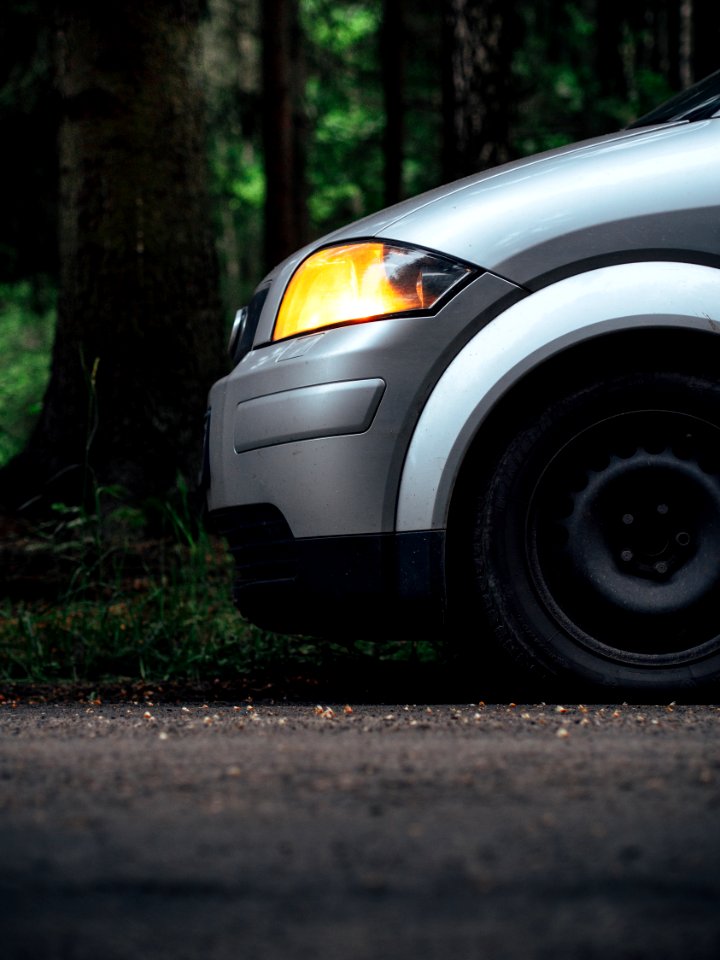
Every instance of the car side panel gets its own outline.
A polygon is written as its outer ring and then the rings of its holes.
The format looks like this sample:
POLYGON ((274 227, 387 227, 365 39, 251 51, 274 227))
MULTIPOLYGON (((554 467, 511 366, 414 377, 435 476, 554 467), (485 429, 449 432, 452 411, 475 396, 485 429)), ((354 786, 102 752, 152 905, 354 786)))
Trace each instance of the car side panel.
POLYGON ((475 335, 449 364, 425 405, 413 435, 403 469, 399 493, 396 529, 400 531, 443 529, 446 525, 453 485, 473 439, 498 400, 528 372, 570 346, 610 332, 645 327, 681 327, 720 333, 720 270, 695 263, 642 262, 605 267, 566 278, 514 304, 475 335))

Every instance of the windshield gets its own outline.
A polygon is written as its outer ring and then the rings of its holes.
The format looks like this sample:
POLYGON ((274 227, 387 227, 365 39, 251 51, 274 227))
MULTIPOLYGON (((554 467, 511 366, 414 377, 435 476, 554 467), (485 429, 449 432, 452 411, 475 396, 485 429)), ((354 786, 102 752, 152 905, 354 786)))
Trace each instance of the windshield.
POLYGON ((716 115, 720 110, 720 70, 719 70, 675 96, 628 126, 629 129, 666 123, 707 119, 716 115))

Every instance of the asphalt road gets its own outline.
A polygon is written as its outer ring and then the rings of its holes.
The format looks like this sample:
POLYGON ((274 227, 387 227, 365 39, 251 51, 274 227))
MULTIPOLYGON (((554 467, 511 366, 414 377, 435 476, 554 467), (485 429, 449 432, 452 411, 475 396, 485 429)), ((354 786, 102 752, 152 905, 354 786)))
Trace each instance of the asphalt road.
POLYGON ((112 960, 130 958, 206 960, 253 957, 259 960, 403 960, 489 958, 716 960, 720 955, 720 707, 704 706, 499 705, 395 706, 289 704, 32 706, 0 705, 0 955, 5 960, 112 960))

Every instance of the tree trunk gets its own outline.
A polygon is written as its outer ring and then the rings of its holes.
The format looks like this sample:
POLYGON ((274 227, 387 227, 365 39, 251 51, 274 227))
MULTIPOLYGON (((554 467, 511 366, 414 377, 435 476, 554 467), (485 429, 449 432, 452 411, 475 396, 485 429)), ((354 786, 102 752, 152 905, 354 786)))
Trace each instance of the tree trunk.
POLYGON ((692 20, 691 54, 692 70, 692 77, 696 80, 700 80, 719 68, 718 53, 720 46, 720 20, 716 3, 712 3, 708 0, 681 0, 681 5, 689 7, 692 20))
POLYGON ((511 155, 510 130, 513 107, 511 67, 516 38, 514 7, 501 0, 445 0, 444 37, 445 54, 444 109, 443 170, 447 181, 508 160, 511 155))
POLYGON ((304 78, 297 0, 262 0, 263 134, 266 182, 265 219, 265 257, 268 270, 303 244, 307 236, 307 213, 305 173, 305 128, 302 101, 304 78))
POLYGON ((3 0, 0 11, 0 126, 4 148, 0 155, 0 283, 40 275, 55 276, 57 272, 56 212, 58 103, 52 75, 52 30, 45 17, 42 0, 3 0))
POLYGON ((383 93, 385 108, 384 151, 384 200, 386 205, 394 204, 402 198, 402 177, 404 134, 404 110, 405 48, 404 5, 403 0, 383 0, 383 15, 380 37, 380 57, 382 72, 383 93))
POLYGON ((624 100, 628 94, 628 86, 625 75, 625 65, 623 61, 623 36, 625 25, 626 4, 620 0, 599 0, 596 13, 597 39, 595 47, 595 65, 598 81, 600 96, 607 99, 624 100))
POLYGON ((168 492, 181 473, 193 486, 200 460, 202 422, 208 389, 222 362, 224 333, 217 291, 217 266, 209 218, 201 88, 196 70, 201 0, 108 0, 100 5, 87 0, 60 0, 57 5, 58 47, 57 76, 63 111, 60 136, 60 291, 51 376, 39 422, 25 450, 0 474, 0 497, 7 505, 40 497, 75 502, 100 485, 120 485, 131 501, 168 492))

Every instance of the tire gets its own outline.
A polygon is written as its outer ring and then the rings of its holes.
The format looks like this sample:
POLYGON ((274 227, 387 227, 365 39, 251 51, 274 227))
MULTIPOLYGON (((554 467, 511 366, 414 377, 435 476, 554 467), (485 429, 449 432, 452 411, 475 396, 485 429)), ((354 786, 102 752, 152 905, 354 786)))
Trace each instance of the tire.
POLYGON ((619 373, 555 400, 507 442, 493 472, 477 489, 474 510, 474 590, 502 647, 537 675, 600 689, 659 695, 706 688, 720 679, 720 387, 710 379, 683 373, 619 373))

